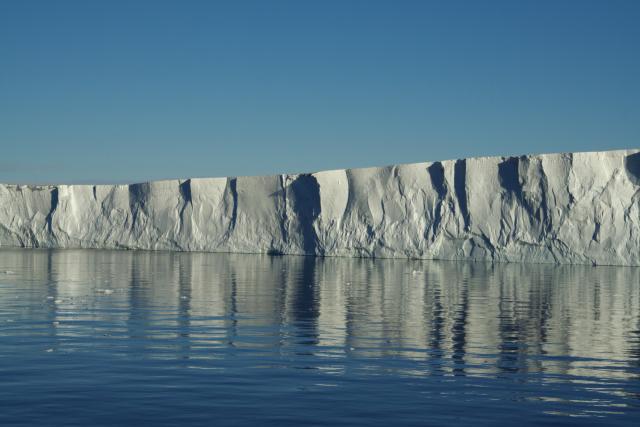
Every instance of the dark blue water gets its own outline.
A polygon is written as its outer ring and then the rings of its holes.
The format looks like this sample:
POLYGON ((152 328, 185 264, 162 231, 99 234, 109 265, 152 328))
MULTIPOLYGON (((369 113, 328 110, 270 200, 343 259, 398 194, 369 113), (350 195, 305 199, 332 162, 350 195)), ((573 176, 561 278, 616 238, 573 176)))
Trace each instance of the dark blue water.
POLYGON ((640 421, 640 269, 578 266, 520 265, 235 255, 74 250, 0 250, 0 425, 128 425, 485 425, 508 424, 638 425, 640 421))

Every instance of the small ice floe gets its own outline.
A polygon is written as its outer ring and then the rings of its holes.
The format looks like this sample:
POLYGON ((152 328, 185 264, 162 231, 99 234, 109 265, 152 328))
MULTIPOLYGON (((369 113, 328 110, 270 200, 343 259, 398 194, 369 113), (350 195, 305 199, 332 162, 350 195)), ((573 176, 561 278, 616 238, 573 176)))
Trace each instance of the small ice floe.
POLYGON ((53 348, 50 348, 45 350, 47 353, 50 353, 54 351, 54 350, 53 348))
POLYGON ((11 275, 15 274, 15 272, 11 270, 3 270, 2 273, 7 275, 11 275))
POLYGON ((52 296, 47 296, 46 299, 48 300, 52 300, 55 298, 52 296))
POLYGON ((189 299, 188 298, 188 296, 184 295, 180 296, 180 299, 185 300, 189 299))
POLYGON ((423 273, 422 271, 418 270, 414 270, 413 269, 412 274, 415 275, 423 273))
POLYGON ((53 321, 52 324, 54 326, 59 326, 60 322, 58 321, 53 321))
POLYGON ((58 299, 54 300, 55 305, 56 304, 60 304, 64 302, 65 301, 61 299, 58 299))
POLYGON ((110 295, 114 293, 114 290, 112 289, 99 289, 98 288, 97 293, 104 295, 110 295))

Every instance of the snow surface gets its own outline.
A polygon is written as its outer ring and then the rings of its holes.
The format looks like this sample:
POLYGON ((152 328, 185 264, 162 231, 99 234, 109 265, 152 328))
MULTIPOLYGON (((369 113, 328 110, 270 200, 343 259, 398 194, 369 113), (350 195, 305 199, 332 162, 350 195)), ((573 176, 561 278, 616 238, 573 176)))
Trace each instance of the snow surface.
POLYGON ((640 265, 640 149, 602 152, 535 155, 515 157, 486 157, 375 168, 337 170, 306 174, 173 180, 126 185, 72 185, 38 186, 0 184, 0 246, 63 248, 106 248, 321 255, 326 256, 399 257, 435 259, 630 265, 640 265))

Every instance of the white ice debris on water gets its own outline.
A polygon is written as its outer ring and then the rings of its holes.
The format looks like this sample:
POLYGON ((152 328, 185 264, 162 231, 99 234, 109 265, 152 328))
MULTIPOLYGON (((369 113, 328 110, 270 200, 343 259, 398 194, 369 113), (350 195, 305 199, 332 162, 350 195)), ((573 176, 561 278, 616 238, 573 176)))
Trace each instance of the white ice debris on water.
POLYGON ((255 177, 205 178, 161 181, 128 185, 69 185, 41 186, 0 184, 0 246, 59 248, 96 248, 166 250, 374 257, 630 265, 640 265, 640 149, 602 152, 535 155, 512 157, 486 157, 381 167, 255 177))

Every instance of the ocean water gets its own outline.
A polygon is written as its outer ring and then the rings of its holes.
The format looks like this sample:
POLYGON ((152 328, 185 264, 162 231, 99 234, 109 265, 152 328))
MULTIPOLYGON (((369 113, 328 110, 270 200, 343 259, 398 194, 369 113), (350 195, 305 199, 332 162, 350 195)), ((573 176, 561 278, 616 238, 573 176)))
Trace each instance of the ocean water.
POLYGON ((0 425, 498 425, 640 425, 640 268, 499 264, 452 262, 152 252, 77 250, 4 250, 0 250, 0 425))

